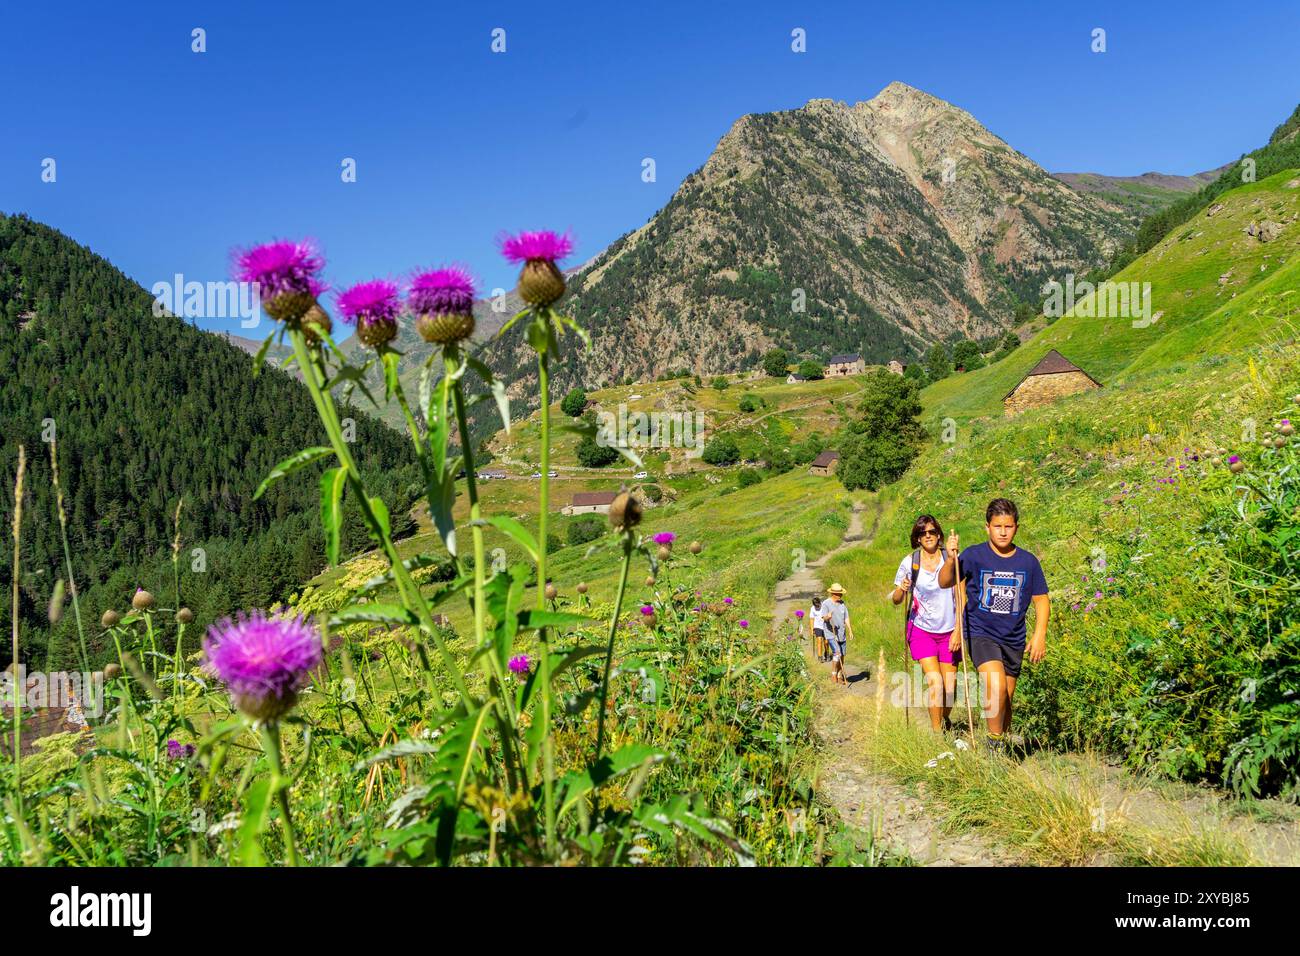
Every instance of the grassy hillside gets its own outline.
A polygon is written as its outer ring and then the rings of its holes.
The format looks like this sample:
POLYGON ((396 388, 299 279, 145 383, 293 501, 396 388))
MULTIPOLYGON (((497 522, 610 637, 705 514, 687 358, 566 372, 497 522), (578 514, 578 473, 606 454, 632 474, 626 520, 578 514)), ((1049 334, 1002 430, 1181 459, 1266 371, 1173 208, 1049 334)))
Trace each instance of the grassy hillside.
POLYGON ((936 447, 884 496, 878 536, 869 547, 835 558, 826 571, 859 596, 856 611, 869 638, 853 649, 865 664, 883 647, 896 666, 901 664, 899 611, 885 599, 915 515, 928 510, 967 544, 983 540, 983 506, 994 496, 1012 497, 1021 507, 1022 531, 1016 543, 1041 556, 1053 596, 1048 659, 1027 671, 1017 695, 1017 725, 1038 747, 1101 750, 1147 772, 1232 787, 1242 794, 1297 792, 1300 748, 1300 617, 1295 592, 1300 496, 1296 451, 1278 429, 1300 417, 1300 364, 1295 347, 1300 280, 1294 224, 1268 245, 1241 235, 1249 218, 1294 216, 1298 194, 1288 173, 1222 196, 1222 212, 1178 230, 1124 272, 1153 281, 1166 317, 1148 329, 1132 329, 1126 322, 1067 316, 1032 339, 999 367, 943 381, 924 394, 930 415, 962 419, 954 445, 936 447), (1107 386, 1007 420, 1000 415, 1000 395, 1051 346, 1101 378, 1107 386), (1238 477, 1226 467, 1228 454, 1239 455, 1246 468, 1238 477))
MULTIPOLYGON (((952 376, 927 389, 923 396, 928 412, 960 419, 1001 414, 1001 399, 1049 349, 1056 349, 1108 387, 1138 373, 1152 371, 1183 359, 1225 354, 1243 345, 1262 342, 1285 332, 1285 323, 1295 310, 1286 304, 1295 285, 1296 252, 1300 247, 1300 205, 1299 170, 1288 170, 1257 183, 1242 186, 1219 197, 1222 207, 1211 217, 1203 214, 1175 230, 1147 253, 1114 276, 1113 282, 1151 283, 1152 325, 1134 329, 1132 317, 1087 317, 1071 313, 1054 322, 1003 361, 975 372, 952 376), (1248 226, 1269 219, 1283 226, 1278 237, 1265 243, 1246 233, 1248 226)), ((1088 311, 1084 302, 1078 302, 1074 312, 1088 311)))

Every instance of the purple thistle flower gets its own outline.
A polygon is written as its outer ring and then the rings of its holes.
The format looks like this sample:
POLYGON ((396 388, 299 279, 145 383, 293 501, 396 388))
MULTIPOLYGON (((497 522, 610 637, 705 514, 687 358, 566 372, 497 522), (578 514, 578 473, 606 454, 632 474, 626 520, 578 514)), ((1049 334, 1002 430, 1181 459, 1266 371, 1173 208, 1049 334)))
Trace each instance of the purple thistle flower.
POLYGON ((455 265, 428 270, 417 274, 410 281, 407 301, 411 311, 418 315, 423 314, 439 315, 472 313, 475 289, 475 281, 467 269, 455 265))
POLYGON ((1234 464, 1241 460, 1238 455, 1230 455, 1228 459, 1229 464, 1234 464))
POLYGON ((646 616, 654 615, 654 610, 653 606, 649 605, 643 605, 640 609, 641 613, 646 616))
POLYGON ((394 320, 400 311, 400 304, 397 285, 389 280, 377 279, 355 284, 340 294, 337 300, 339 310, 345 322, 351 324, 359 322, 390 321, 394 320))
POLYGON ((357 338, 366 345, 377 349, 391 340, 397 335, 397 317, 401 308, 397 285, 389 280, 377 279, 356 284, 339 295, 337 301, 345 323, 358 325, 357 338))
POLYGON ((300 616, 276 619, 269 618, 259 609, 218 622, 210 628, 203 644, 208 669, 226 684, 234 704, 242 713, 257 720, 274 721, 294 706, 298 691, 306 682, 311 671, 319 666, 323 656, 320 637, 311 623, 300 616))
POLYGON ((653 535, 653 540, 656 544, 663 545, 669 545, 675 540, 676 536, 674 532, 661 532, 653 535))
POLYGON ((724 597, 724 603, 728 605, 732 605, 734 600, 730 597, 726 597, 725 599, 724 597))
POLYGON ((1096 591, 1094 595, 1095 598, 1102 598, 1103 596, 1102 592, 1100 591, 1096 591))
POLYGON ((513 656, 508 662, 508 666, 511 671, 516 674, 524 674, 528 672, 530 668, 530 662, 527 654, 513 656))
POLYGON ((795 614, 796 618, 802 619, 804 615, 804 611, 801 609, 796 609, 795 614))
POLYGON ((739 627, 745 629, 749 627, 749 623, 746 619, 742 619, 737 622, 739 627))
POLYGON ((509 262, 516 263, 540 260, 552 262, 565 258, 572 253, 574 245, 572 236, 568 233, 561 235, 549 230, 527 231, 512 235, 502 233, 497 240, 502 254, 509 262))
POLYGON ((188 744, 182 745, 176 740, 172 739, 167 742, 167 755, 169 759, 174 760, 186 759, 195 755, 196 749, 193 744, 188 744))
POLYGON ((305 239, 297 242, 279 240, 232 252, 232 270, 236 280, 256 285, 260 301, 266 305, 268 314, 278 320, 295 321, 310 307, 310 299, 326 288, 315 275, 325 266, 314 240, 305 239))

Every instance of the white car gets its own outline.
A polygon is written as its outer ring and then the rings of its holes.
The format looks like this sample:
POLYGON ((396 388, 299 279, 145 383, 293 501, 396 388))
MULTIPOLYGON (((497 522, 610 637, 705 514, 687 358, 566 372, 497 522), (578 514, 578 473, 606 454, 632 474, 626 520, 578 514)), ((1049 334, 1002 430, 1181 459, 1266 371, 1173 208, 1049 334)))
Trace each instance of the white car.
POLYGON ((634 474, 633 478, 636 480, 640 480, 648 478, 648 473, 645 471, 641 471, 634 474))
POLYGON ((531 476, 532 479, 539 479, 542 477, 540 472, 534 472, 531 476))
POLYGON ((558 472, 554 470, 549 470, 547 475, 552 478, 558 477, 558 472))

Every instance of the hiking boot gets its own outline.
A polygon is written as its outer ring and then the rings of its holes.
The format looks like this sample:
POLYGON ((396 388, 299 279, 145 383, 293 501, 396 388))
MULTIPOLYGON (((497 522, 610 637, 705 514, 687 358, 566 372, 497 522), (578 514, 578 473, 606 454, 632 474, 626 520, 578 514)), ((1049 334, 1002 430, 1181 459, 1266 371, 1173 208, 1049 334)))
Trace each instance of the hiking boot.
POLYGON ((986 748, 990 754, 1006 757, 1010 756, 1008 742, 1005 736, 1001 735, 995 735, 990 733, 986 735, 985 742, 986 748))

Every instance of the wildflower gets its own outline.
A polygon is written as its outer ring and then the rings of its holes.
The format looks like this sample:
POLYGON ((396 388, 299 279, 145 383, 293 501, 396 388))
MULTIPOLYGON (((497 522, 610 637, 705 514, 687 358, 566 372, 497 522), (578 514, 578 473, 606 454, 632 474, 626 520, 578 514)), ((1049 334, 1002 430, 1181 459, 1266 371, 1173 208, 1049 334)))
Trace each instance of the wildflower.
POLYGON ((646 616, 649 616, 655 614, 653 606, 649 605, 643 605, 640 609, 641 613, 646 616))
POLYGON ((167 741, 167 755, 169 759, 174 760, 186 759, 193 756, 197 750, 193 744, 187 744, 183 745, 173 738, 167 741))
POLYGON ((1097 592, 1096 590, 1094 597, 1098 599, 1102 598, 1103 596, 1102 592, 1098 590, 1097 592))
POLYGON ((796 609, 795 614, 796 618, 801 619, 804 617, 804 611, 801 609, 796 609))
POLYGON ((545 599, 553 601, 558 597, 558 591, 554 584, 548 582, 545 589, 545 599))
POLYGON ((138 588, 132 599, 132 604, 135 609, 140 610, 146 610, 154 606, 156 600, 151 593, 142 589, 138 588))
POLYGON ((524 301, 534 306, 548 306, 562 297, 565 291, 565 281, 555 262, 572 254, 573 239, 569 234, 560 235, 551 231, 537 231, 502 236, 498 239, 503 256, 509 261, 524 264, 519 279, 519 292, 524 301))
POLYGON ((588 590, 588 587, 585 582, 580 582, 576 587, 577 592, 580 594, 586 594, 588 590))
POLYGON ((191 623, 194 619, 194 613, 188 607, 182 607, 176 613, 176 619, 179 623, 186 624, 191 623))
POLYGON ((242 713, 256 720, 271 722, 288 712, 296 702, 298 690, 304 685, 309 675, 322 661, 321 641, 314 627, 301 617, 270 619, 260 609, 220 621, 210 628, 203 644, 208 669, 226 684, 234 704, 242 713))
POLYGON ((744 629, 748 629, 749 623, 746 619, 742 619, 738 622, 738 626, 744 629))
POLYGON ((689 547, 690 552, 694 555, 697 555, 701 553, 703 549, 702 543, 698 541, 692 541, 689 547))
POLYGON ((397 318, 400 308, 397 285, 387 280, 378 279, 355 284, 338 296, 338 305, 345 322, 357 325, 357 337, 363 344, 377 349, 392 340, 398 332, 397 318))
POLYGON ((234 270, 237 281, 257 284, 259 298, 267 313, 275 320, 290 323, 298 322, 308 311, 315 300, 316 292, 324 288, 318 283, 313 286, 316 275, 325 265, 312 239, 306 239, 299 242, 277 241, 256 246, 246 250, 236 250, 234 254, 234 270))
POLYGON ((471 335, 476 324, 473 313, 474 295, 474 280, 467 270, 457 266, 449 266, 420 273, 412 279, 407 300, 409 307, 416 315, 416 329, 425 340, 432 343, 447 344, 461 341, 471 335))
POLYGON ((1246 469, 1244 464, 1237 455, 1231 455, 1228 460, 1230 470, 1237 475, 1246 469))
POLYGON ((672 544, 676 537, 675 533, 671 532, 661 532, 653 535, 653 540, 656 544, 669 546, 672 544))
POLYGON ((508 663, 509 670, 518 675, 528 673, 530 669, 530 660, 526 654, 511 657, 508 663))
POLYGON ((732 605, 734 600, 730 597, 726 597, 723 602, 727 605, 732 605))

